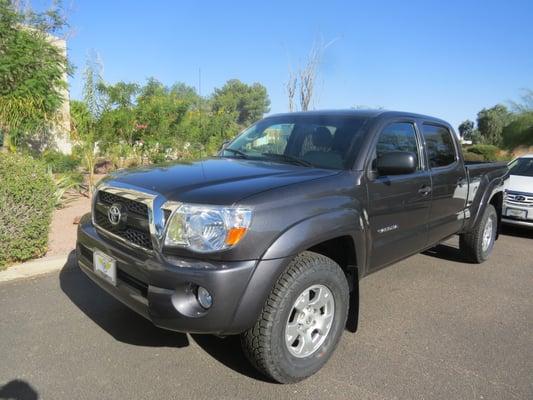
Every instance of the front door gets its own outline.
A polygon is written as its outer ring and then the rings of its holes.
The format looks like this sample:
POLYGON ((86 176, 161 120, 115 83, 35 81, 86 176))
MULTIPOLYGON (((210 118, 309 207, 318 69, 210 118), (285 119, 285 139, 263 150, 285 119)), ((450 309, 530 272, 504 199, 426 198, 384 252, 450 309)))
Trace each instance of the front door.
POLYGON ((371 233, 371 242, 370 267, 373 271, 421 250, 427 245, 427 227, 431 198, 431 179, 424 162, 421 141, 413 122, 395 122, 384 127, 379 135, 375 150, 374 160, 378 159, 383 153, 395 151, 407 151, 416 154, 418 158, 418 168, 414 173, 402 175, 388 176, 380 176, 374 167, 375 161, 373 163, 373 179, 369 179, 367 188, 368 198, 368 216, 371 233))

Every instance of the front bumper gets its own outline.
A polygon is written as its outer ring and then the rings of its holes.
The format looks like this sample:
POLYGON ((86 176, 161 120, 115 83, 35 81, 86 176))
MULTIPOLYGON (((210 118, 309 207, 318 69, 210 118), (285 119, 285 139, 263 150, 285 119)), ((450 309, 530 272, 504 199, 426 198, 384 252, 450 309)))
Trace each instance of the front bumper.
POLYGON ((502 223, 512 225, 533 228, 533 220, 513 219, 515 218, 502 217, 502 223))
POLYGON ((150 254, 129 248, 125 245, 106 237, 104 233, 94 227, 88 214, 81 219, 78 229, 77 250, 78 263, 83 272, 102 288, 136 312, 153 322, 156 326, 175 331, 197 333, 230 334, 240 333, 253 325, 263 305, 266 286, 258 290, 257 284, 251 284, 254 272, 259 264, 276 264, 263 266, 282 268, 283 260, 274 260, 259 262, 255 260, 230 262, 177 259, 170 259, 154 253, 150 254), (117 285, 113 286, 94 272, 92 254, 96 249, 116 259, 117 275, 117 285), (201 308, 196 300, 195 289, 199 284, 210 292, 213 298, 213 306, 207 310, 201 308), (251 291, 257 291, 256 297, 251 291))
POLYGON ((510 204, 504 203, 502 214, 502 222, 506 224, 518 226, 529 227, 533 228, 533 208, 529 207, 525 207, 519 206, 515 204, 510 204), (507 209, 509 208, 515 210, 519 210, 526 213, 526 218, 520 218, 507 215, 507 209))

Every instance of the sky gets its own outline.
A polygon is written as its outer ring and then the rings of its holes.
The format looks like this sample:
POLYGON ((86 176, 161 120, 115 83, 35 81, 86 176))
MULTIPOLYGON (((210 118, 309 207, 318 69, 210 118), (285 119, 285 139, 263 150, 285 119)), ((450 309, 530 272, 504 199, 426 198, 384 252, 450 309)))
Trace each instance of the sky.
MULTIPOLYGON (((71 30, 68 40, 68 55, 76 70, 70 81, 72 98, 81 98, 83 70, 88 55, 96 51, 103 63, 105 81, 112 83, 123 80, 142 83, 151 76, 168 85, 180 81, 198 89, 201 70, 201 95, 207 95, 230 79, 237 78, 247 83, 259 82, 266 86, 271 100, 271 113, 287 111, 288 103, 284 85, 288 78, 289 68, 296 69, 304 60, 315 41, 333 42, 325 51, 319 74, 314 109, 349 108, 359 106, 416 112, 443 118, 456 126, 465 119, 473 119, 482 108, 519 99, 523 88, 533 88, 533 1, 454 1, 356 1, 205 1, 65 0, 71 30)), ((37 0, 42 5, 49 2, 37 0)))

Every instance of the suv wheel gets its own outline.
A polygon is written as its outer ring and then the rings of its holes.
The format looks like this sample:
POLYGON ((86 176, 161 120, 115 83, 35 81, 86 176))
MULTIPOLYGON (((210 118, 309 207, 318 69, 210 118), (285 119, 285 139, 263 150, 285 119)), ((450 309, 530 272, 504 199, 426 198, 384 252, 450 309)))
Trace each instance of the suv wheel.
POLYGON ((269 296, 255 326, 242 334, 242 343, 245 354, 255 367, 266 375, 281 383, 291 383, 299 381, 317 372, 327 361, 336 347, 345 326, 349 303, 349 291, 347 279, 339 265, 327 257, 313 252, 304 252, 295 258, 280 277, 269 296))
POLYGON ((465 233, 460 236, 460 250, 465 253, 468 260, 478 263, 481 263, 487 260, 491 253, 493 248, 497 233, 498 219, 497 213, 493 205, 490 204, 486 206, 483 216, 477 225, 473 228, 471 232, 465 233))

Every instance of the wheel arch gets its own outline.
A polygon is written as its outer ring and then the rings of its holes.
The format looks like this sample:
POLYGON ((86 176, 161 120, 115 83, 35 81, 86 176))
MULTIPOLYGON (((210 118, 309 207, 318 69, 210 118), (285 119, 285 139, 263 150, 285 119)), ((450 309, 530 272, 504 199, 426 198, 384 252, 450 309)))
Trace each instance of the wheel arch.
POLYGON ((350 290, 350 307, 347 328, 354 333, 357 328, 359 300, 359 278, 362 273, 363 261, 366 255, 364 233, 362 229, 362 220, 357 213, 352 210, 336 210, 309 218, 294 225, 279 235, 266 251, 256 267, 247 285, 233 318, 231 331, 236 332, 250 328, 258 317, 267 298, 279 277, 295 256, 305 251, 312 251, 326 256, 338 263, 345 272, 350 290))

